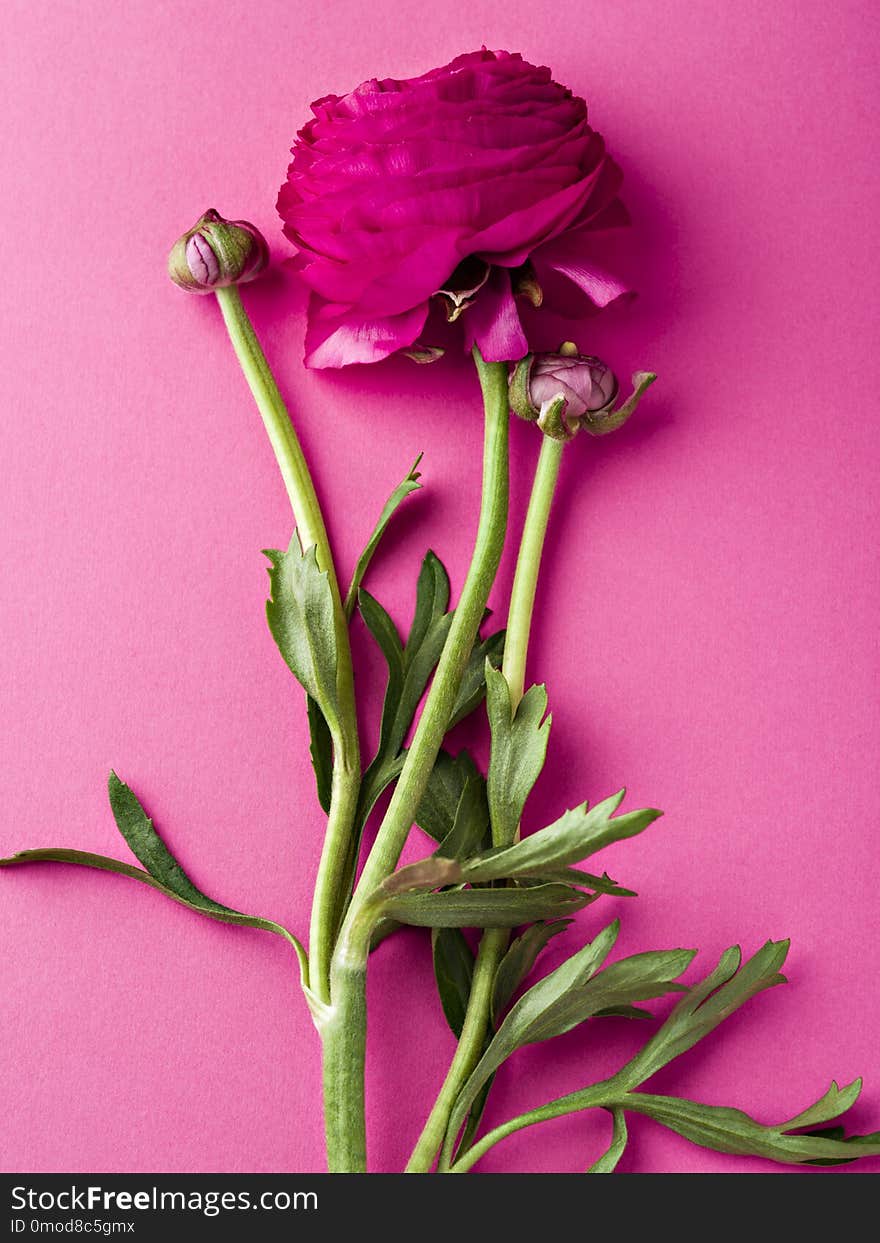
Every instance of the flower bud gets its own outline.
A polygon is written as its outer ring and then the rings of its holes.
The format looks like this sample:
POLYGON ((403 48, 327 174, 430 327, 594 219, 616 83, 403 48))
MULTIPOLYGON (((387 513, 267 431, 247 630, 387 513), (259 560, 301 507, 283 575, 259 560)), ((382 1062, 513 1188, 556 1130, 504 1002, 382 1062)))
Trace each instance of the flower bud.
POLYGON ((536 422, 544 434, 558 440, 569 440, 582 428, 594 435, 603 435, 622 425, 635 409, 642 394, 656 377, 653 373, 638 373, 632 377, 636 389, 631 397, 616 410, 612 408, 618 393, 618 383, 611 369, 597 357, 580 354, 573 343, 565 342, 556 353, 528 355, 517 364, 510 378, 510 395, 512 410, 523 418, 536 422))
POLYGON ((247 282, 259 275, 269 263, 268 245, 257 227, 245 221, 226 221, 213 209, 209 209, 197 223, 174 244, 169 256, 168 269, 171 280, 186 291, 209 294, 218 288, 247 282))
POLYGON ((580 354, 572 343, 565 342, 558 352, 529 355, 517 365, 511 379, 511 404, 516 413, 539 424, 545 433, 559 439, 570 439, 579 428, 584 417, 607 407, 614 401, 618 387, 616 378, 608 366, 598 358, 580 354))

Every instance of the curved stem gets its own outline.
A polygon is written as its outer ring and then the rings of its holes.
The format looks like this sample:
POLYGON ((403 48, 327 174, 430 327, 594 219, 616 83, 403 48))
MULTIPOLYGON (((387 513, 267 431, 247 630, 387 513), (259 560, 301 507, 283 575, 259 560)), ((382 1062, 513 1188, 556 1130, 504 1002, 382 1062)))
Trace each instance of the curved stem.
POLYGON ((613 1078, 594 1085, 590 1088, 572 1093, 548 1104, 518 1116, 495 1128, 472 1146, 450 1169, 450 1173, 465 1173, 482 1158, 489 1149, 508 1136, 531 1125, 595 1107, 606 1107, 619 1101, 622 1092, 613 1078))
POLYGON ((481 509, 473 556, 453 621, 402 771, 359 882, 345 922, 354 918, 363 902, 395 868, 411 827, 450 720, 465 667, 471 652, 499 564, 506 531, 508 503, 508 438, 509 422, 508 369, 505 363, 486 363, 475 348, 474 355, 484 399, 485 426, 481 509))
MULTIPOLYGON (((482 1053, 491 1022, 491 998, 495 975, 509 943, 509 932, 505 929, 489 929, 484 932, 480 942, 460 1041, 442 1088, 410 1160, 411 1171, 428 1172, 441 1145, 440 1172, 447 1172, 456 1137, 446 1134, 454 1103, 482 1053)), ((512 711, 516 711, 524 692, 526 662, 535 595, 552 500, 557 482, 565 442, 544 436, 535 475, 517 559, 507 624, 502 671, 508 684, 512 711)))
POLYGON ((330 961, 343 898, 342 884, 361 775, 355 707, 353 673, 348 627, 341 601, 338 580, 321 509, 305 458, 285 405, 235 285, 215 291, 231 341, 258 408, 288 492, 302 550, 315 546, 318 567, 327 573, 333 602, 337 655, 337 691, 341 725, 333 736, 334 768, 328 824, 316 881, 310 930, 310 977, 312 990, 321 1001, 328 1002, 330 961))

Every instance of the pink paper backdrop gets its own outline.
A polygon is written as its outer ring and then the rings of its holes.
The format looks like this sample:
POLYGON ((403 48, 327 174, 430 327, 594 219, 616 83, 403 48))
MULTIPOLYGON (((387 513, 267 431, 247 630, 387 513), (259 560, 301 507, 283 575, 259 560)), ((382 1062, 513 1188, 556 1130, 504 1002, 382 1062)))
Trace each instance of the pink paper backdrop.
MULTIPOLYGON (((630 903, 602 902, 579 919, 581 937, 622 913, 621 950, 699 945, 704 969, 726 944, 791 935, 790 986, 765 995, 656 1081, 657 1089, 745 1108, 767 1121, 791 1116, 837 1079, 867 1076, 856 1125, 878 1125, 877 748, 877 321, 876 6, 868 3, 582 0, 373 1, 225 0, 220 4, 5 0, 2 160, 5 208, 2 399, 3 852, 58 843, 126 857, 103 792, 111 765, 137 790, 194 878, 217 899, 305 930, 321 825, 308 764, 303 703, 264 626, 265 547, 286 543, 291 525, 285 495, 212 301, 183 296, 164 277, 167 247, 208 206, 255 220, 285 256, 273 201, 309 100, 374 74, 408 76, 482 44, 522 51, 591 100, 593 120, 624 167, 640 302, 585 325, 579 339, 625 373, 649 365, 662 377, 633 426, 606 442, 579 440, 567 453, 535 626, 530 675, 549 684, 554 720, 550 759, 528 814, 529 827, 627 783, 631 806, 657 804, 668 814, 646 837, 608 851, 602 862, 642 895, 630 903)), ((313 1171, 322 1168, 317 1044, 285 945, 268 936, 209 923, 120 878, 49 866, 3 874, 0 1167, 7 1170, 313 1171)), ((422 449, 426 484, 376 562, 369 586, 406 624, 419 557, 432 545, 461 586, 477 509, 480 424, 475 383, 463 358, 422 370, 403 362, 331 375, 302 370, 303 301, 282 269, 246 295, 315 469, 341 564, 348 571, 384 497, 422 449)), ((371 982, 370 1148, 375 1169, 401 1168, 453 1049, 429 982, 426 938, 412 931, 382 949, 371 982)), ((617 1021, 529 1050, 498 1078, 490 1114, 495 1121, 597 1077, 645 1035, 617 1021)), ((511 1138, 483 1162, 487 1171, 580 1171, 596 1158, 608 1126, 603 1116, 564 1120, 511 1138)), ((623 1172, 770 1169, 704 1152, 635 1117, 623 1172)), ((521 520, 537 436, 523 423, 513 427, 513 530, 521 520)), ((358 631, 370 737, 381 686, 378 664, 358 631)), ((513 565, 507 557, 492 600, 502 617, 513 565)))

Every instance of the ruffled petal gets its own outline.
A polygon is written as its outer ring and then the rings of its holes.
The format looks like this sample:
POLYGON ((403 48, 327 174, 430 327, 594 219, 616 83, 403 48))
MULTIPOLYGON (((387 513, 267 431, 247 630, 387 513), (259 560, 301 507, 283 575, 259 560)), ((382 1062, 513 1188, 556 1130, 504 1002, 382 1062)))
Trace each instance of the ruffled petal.
POLYGON ((400 349, 412 345, 421 332, 428 314, 429 306, 425 303, 401 315, 382 318, 364 318, 355 311, 332 314, 338 310, 312 297, 310 301, 306 339, 305 365, 312 369, 339 368, 355 363, 370 363, 380 361, 400 349))

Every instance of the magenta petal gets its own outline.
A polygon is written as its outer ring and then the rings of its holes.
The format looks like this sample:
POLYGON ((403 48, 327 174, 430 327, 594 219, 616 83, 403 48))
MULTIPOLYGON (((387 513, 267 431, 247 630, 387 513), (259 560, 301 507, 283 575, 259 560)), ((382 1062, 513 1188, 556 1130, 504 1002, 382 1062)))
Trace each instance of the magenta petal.
POLYGON ((525 356, 529 349, 512 292, 509 272, 502 268, 493 268, 488 280, 464 315, 463 320, 467 348, 477 345, 486 362, 515 361, 525 356))
POLYGON ((615 299, 628 292, 628 286, 594 256, 602 253, 601 235, 585 229, 585 231, 563 234, 533 252, 532 260, 539 283, 543 272, 548 268, 565 277, 575 285, 597 306, 604 307, 615 299))
POLYGON ((355 310, 334 316, 313 297, 310 303, 305 355, 305 365, 312 369, 337 368, 356 363, 368 363, 380 361, 400 349, 412 345, 421 332, 428 314, 428 304, 424 303, 403 314, 382 318, 365 318, 355 310))

